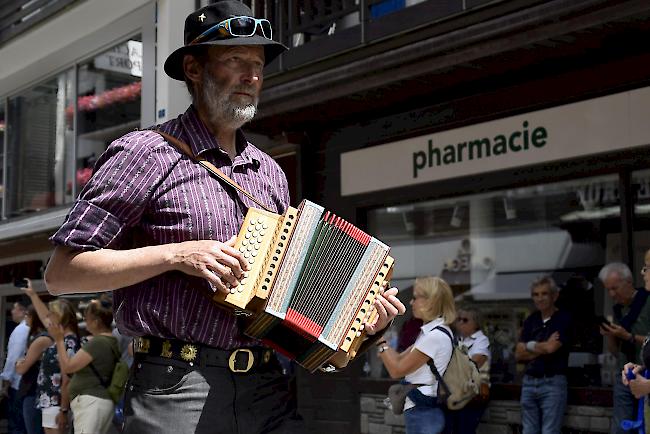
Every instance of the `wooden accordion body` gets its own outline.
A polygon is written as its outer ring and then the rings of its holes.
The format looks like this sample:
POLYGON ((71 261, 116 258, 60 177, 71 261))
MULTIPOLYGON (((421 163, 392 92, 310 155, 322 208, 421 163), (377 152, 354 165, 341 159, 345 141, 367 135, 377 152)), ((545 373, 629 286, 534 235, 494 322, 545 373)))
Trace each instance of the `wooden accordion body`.
POLYGON ((283 216, 254 208, 249 208, 235 245, 249 262, 251 270, 246 273, 239 286, 231 289, 228 295, 216 294, 213 301, 250 314, 245 332, 249 336, 256 338, 296 361, 308 370, 313 371, 327 364, 340 368, 353 358, 365 336, 362 325, 372 319, 374 300, 392 274, 393 260, 389 255, 389 247, 314 203, 304 200, 297 209, 290 207, 283 216))

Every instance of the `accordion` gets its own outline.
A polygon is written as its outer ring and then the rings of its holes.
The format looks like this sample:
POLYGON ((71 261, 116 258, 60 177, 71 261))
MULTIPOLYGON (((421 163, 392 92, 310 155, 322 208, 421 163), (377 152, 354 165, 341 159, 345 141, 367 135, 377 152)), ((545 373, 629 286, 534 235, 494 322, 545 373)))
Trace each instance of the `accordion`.
POLYGON ((249 208, 235 245, 251 266, 237 287, 230 288, 230 294, 219 293, 213 296, 213 301, 229 307, 246 316, 244 333, 263 342, 311 371, 324 367, 342 368, 355 356, 365 336, 362 325, 375 318, 374 302, 390 279, 393 265, 388 246, 314 203, 306 200, 297 208, 289 208, 283 216, 254 208, 249 208))

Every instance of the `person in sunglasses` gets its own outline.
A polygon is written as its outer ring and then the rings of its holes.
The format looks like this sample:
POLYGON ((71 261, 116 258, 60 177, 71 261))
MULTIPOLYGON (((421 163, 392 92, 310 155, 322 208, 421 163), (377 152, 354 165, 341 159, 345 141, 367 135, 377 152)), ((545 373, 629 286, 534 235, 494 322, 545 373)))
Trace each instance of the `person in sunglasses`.
MULTIPOLYGON (((277 214, 283 214, 290 203, 286 176, 276 162, 249 142, 240 128, 255 116, 263 80, 263 67, 288 48, 273 40, 272 26, 266 19, 254 17, 250 8, 240 1, 218 1, 189 14, 185 20, 184 45, 168 55, 163 69, 173 79, 185 82, 193 103, 181 116, 149 130, 134 131, 114 141, 97 160, 92 178, 88 181, 60 229, 51 238, 57 246, 47 268, 45 278, 51 293, 114 291, 115 319, 120 332, 134 337, 135 360, 125 395, 125 433, 281 433, 287 427, 286 416, 292 412, 288 384, 272 351, 244 335, 234 311, 219 308, 209 299, 218 291, 224 293, 237 286, 249 267, 242 253, 232 247, 252 200, 232 190, 170 144, 160 133, 165 133, 187 144, 195 156, 205 158, 277 214)), ((381 298, 378 322, 368 328, 370 333, 383 329, 396 314, 404 312, 404 307, 395 296, 397 289, 389 289, 381 298)))
POLYGON ((459 345, 466 350, 468 355, 475 363, 479 370, 481 379, 480 392, 473 400, 460 410, 446 410, 446 420, 445 433, 452 434, 472 434, 476 432, 481 418, 487 407, 489 396, 491 352, 489 338, 482 332, 483 322, 483 316, 478 308, 466 307, 459 310, 455 325, 455 329, 459 338, 459 345))

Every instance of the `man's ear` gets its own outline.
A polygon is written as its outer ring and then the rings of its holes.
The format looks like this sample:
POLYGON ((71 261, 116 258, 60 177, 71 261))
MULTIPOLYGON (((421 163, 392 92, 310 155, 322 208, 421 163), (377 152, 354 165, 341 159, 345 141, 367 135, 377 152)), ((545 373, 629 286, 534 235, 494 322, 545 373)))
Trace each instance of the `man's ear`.
POLYGON ((191 82, 197 83, 201 81, 202 71, 202 67, 196 58, 196 57, 190 54, 184 55, 183 63, 183 67, 185 75, 191 82))

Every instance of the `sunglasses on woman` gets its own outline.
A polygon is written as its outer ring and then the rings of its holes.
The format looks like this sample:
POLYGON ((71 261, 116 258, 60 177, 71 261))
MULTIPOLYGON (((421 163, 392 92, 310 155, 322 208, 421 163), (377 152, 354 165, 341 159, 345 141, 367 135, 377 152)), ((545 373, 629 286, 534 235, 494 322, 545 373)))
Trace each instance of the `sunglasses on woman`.
POLYGON ((209 36, 218 31, 220 36, 245 37, 250 37, 256 34, 259 28, 262 36, 268 39, 272 39, 272 28, 270 22, 265 19, 259 19, 247 16, 239 16, 237 17, 229 18, 218 23, 208 29, 195 38, 189 45, 192 45, 204 41, 209 36))

